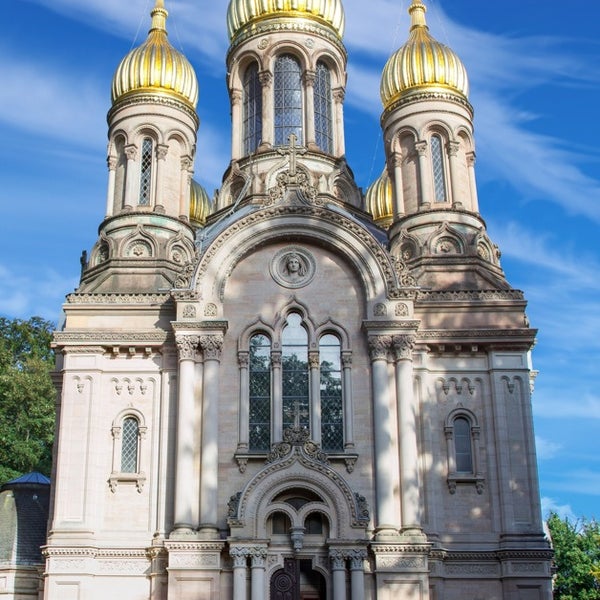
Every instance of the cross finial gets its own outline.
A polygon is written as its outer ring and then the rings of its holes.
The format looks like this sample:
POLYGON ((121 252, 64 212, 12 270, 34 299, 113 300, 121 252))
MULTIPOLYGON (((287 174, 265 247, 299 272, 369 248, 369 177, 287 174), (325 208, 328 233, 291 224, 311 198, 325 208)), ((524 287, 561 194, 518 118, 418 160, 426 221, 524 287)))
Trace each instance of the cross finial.
POLYGON ((296 145, 298 139, 296 135, 293 133, 288 136, 289 144, 287 147, 277 149, 280 154, 289 156, 289 173, 290 177, 296 177, 297 161, 297 155, 303 155, 307 152, 306 148, 300 147, 296 145))

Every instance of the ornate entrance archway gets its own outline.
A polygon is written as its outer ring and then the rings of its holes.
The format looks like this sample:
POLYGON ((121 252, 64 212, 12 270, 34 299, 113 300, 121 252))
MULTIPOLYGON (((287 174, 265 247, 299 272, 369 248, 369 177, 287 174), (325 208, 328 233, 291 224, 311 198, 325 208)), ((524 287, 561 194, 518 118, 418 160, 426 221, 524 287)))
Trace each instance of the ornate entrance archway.
POLYGON ((270 586, 270 593, 269 600, 327 600, 326 584, 323 576, 312 568, 312 562, 308 560, 285 558, 283 568, 275 571, 271 577, 270 586))

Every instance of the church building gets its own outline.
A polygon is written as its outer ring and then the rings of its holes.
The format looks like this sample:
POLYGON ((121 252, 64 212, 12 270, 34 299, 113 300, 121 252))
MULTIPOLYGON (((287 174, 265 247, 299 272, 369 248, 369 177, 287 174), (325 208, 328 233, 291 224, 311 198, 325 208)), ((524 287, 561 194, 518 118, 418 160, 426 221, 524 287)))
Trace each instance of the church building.
POLYGON ((523 293, 508 284, 478 207, 472 109, 466 69, 457 55, 430 34, 423 0, 411 0, 406 41, 389 59, 381 75, 383 173, 363 194, 345 158, 344 101, 347 71, 342 0, 229 0, 227 82, 231 107, 231 161, 213 198, 193 178, 197 130, 198 79, 188 59, 168 42, 165 0, 155 0, 147 40, 124 57, 114 76, 108 122, 108 194, 97 241, 83 262, 80 286, 66 297, 64 326, 55 334, 58 423, 48 537, 39 597, 48 600, 512 600, 550 600, 552 551, 543 533, 532 421, 530 352, 537 333, 528 324, 523 293))

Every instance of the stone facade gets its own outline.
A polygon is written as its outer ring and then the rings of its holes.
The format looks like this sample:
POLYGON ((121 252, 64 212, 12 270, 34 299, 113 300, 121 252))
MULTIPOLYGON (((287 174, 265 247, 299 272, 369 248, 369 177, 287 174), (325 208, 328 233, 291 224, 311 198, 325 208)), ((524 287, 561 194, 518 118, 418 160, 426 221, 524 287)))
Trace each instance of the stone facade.
MULTIPOLYGON (((55 334, 59 412, 52 510, 43 586, 45 600, 95 600, 111 594, 134 600, 258 600, 284 598, 464 600, 548 600, 551 596, 551 551, 542 531, 530 398, 533 381, 529 355, 536 333, 527 323, 523 294, 509 286, 478 210, 473 164, 472 109, 464 96, 424 90, 388 104, 382 118, 392 195, 389 228, 379 227, 344 160, 343 102, 347 63, 339 23, 311 12, 280 12, 274 7, 233 34, 227 59, 232 110, 233 159, 203 227, 191 227, 189 196, 197 120, 188 100, 166 88, 131 90, 115 100, 109 115, 109 188, 106 217, 78 289, 66 299, 64 327, 55 334), (281 77, 281 57, 300 73, 302 119, 283 144, 277 144, 278 108, 272 92, 281 77), (255 147, 248 129, 250 106, 261 110, 255 147), (316 114, 331 128, 326 141, 319 138, 316 114), (323 85, 325 101, 313 91, 323 85)), ((161 31, 164 6, 157 0, 152 31, 161 31)))

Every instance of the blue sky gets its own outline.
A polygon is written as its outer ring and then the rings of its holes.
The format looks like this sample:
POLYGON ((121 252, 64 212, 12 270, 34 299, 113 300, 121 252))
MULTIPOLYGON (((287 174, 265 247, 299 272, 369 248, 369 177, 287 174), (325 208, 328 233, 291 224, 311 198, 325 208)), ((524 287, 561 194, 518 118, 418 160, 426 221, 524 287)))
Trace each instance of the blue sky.
MULTIPOLYGON (((597 110, 600 105, 600 4, 592 1, 571 4, 554 0, 504 0, 490 3, 471 0, 428 0, 428 23, 435 38, 453 47, 467 66, 476 116, 477 170, 481 211, 493 240, 501 247, 503 266, 512 285, 526 292, 530 324, 540 330, 533 358, 538 375, 533 399, 543 506, 569 516, 600 517, 600 226, 600 121, 597 110)), ((104 212, 107 181, 106 158, 106 120, 113 72, 124 54, 145 39, 153 0, 10 0, 3 3, 3 34, 0 40, 0 222, 0 316, 27 318, 35 314, 57 321, 64 295, 78 285, 80 251, 91 248, 104 212)), ((383 167, 380 128, 379 76, 386 59, 407 37, 409 0, 345 0, 349 73, 345 112, 348 159, 359 185, 366 188, 383 167)), ((200 130, 195 176, 210 190, 216 188, 229 161, 229 114, 224 62, 227 45, 225 0, 167 0, 171 43, 184 51, 196 69, 200 84, 200 130)))

